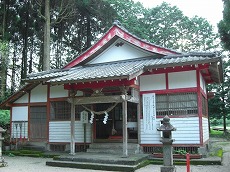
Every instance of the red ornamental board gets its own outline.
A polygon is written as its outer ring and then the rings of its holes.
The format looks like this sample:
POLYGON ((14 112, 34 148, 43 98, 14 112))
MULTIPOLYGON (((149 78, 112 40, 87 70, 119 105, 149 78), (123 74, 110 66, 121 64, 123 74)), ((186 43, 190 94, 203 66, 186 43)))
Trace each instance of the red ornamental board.
POLYGON ((86 59, 92 55, 96 52, 101 48, 114 37, 117 36, 125 40, 130 43, 139 47, 143 49, 151 52, 160 54, 164 55, 173 54, 177 54, 177 53, 171 50, 166 49, 161 47, 158 47, 149 43, 142 41, 128 33, 123 30, 115 25, 115 26, 110 29, 99 41, 86 51, 74 60, 65 66, 64 68, 69 68, 73 67, 86 59))

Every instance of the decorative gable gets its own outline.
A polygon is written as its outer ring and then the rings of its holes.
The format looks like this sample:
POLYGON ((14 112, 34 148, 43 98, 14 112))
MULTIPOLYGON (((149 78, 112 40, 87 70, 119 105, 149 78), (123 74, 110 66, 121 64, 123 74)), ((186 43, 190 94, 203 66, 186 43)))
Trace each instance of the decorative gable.
POLYGON ((124 40, 120 38, 119 38, 105 50, 100 54, 96 57, 87 63, 88 64, 93 64, 109 62, 125 60, 133 59, 142 57, 151 56, 155 55, 155 53, 150 52, 142 49, 142 48, 137 47, 124 40))
POLYGON ((168 55, 172 55, 181 54, 177 52, 176 51, 165 48, 145 41, 138 38, 130 33, 125 29, 118 25, 118 23, 114 23, 114 24, 104 35, 101 39, 87 50, 77 57, 64 67, 65 69, 67 68, 71 68, 80 64, 80 65, 88 63, 100 55, 116 42, 117 45, 119 45, 119 41, 117 42, 115 41, 120 40, 124 40, 121 42, 125 43, 128 43, 130 47, 134 47, 140 50, 154 54, 163 55, 163 56, 168 55))

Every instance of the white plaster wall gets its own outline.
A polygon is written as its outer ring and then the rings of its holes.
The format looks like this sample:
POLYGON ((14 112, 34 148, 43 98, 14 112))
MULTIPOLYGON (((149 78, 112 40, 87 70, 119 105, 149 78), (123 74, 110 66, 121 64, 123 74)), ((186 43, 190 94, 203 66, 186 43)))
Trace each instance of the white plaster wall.
POLYGON ((89 64, 92 64, 101 63, 115 61, 131 59, 148 56, 153 55, 153 53, 148 52, 141 49, 121 39, 118 39, 116 42, 109 46, 109 48, 108 48, 94 59, 89 62, 89 64), (125 43, 121 46, 118 47, 114 45, 121 42, 125 43))
POLYGON ((169 73, 168 76, 169 85, 169 89, 184 88, 196 87, 197 85, 196 76, 196 72, 194 69, 193 71, 189 71, 177 72, 169 73))
POLYGON ((31 91, 31 97, 30 102, 47 102, 47 85, 43 85, 41 84, 39 85, 33 89, 31 91))
POLYGON ((200 73, 200 86, 202 90, 206 93, 206 84, 204 79, 202 75, 200 73))
MULTIPOLYGON (((70 121, 52 121, 50 122, 49 123, 49 142, 70 142, 70 133, 71 135, 70 121)), ((83 143, 84 141, 84 130, 83 123, 79 122, 81 121, 76 121, 75 124, 75 139, 76 143, 83 143)), ((91 142, 91 124, 87 123, 89 124, 86 124, 86 142, 89 143, 91 142)))
POLYGON ((28 103, 28 99, 29 95, 28 97, 29 94, 27 93, 21 97, 14 102, 15 103, 28 103))
MULTIPOLYGON (((188 118, 171 118, 170 121, 173 126, 176 127, 177 130, 172 132, 172 138, 176 140, 172 143, 175 144, 199 144, 200 142, 199 123, 199 118, 197 117, 190 117, 188 118)), ((161 133, 158 131, 155 132, 157 133, 144 133, 143 120, 142 118, 141 120, 141 144, 162 144, 160 141, 161 137, 161 133)), ((159 128, 160 124, 160 120, 162 120, 161 118, 157 118, 157 123, 156 128, 159 128)))
POLYGON ((19 107, 12 107, 12 121, 28 121, 28 106, 21 106, 19 107))
POLYGON ((65 90, 63 85, 59 85, 57 86, 51 86, 50 89, 50 98, 67 97, 68 97, 68 90, 65 90))
POLYGON ((144 75, 140 76, 140 91, 144 91, 157 90, 162 90, 166 89, 166 83, 165 74, 157 74, 153 75, 144 75))
POLYGON ((205 142, 209 140, 209 130, 208 119, 203 117, 202 120, 203 127, 202 125, 203 131, 203 142, 205 142))

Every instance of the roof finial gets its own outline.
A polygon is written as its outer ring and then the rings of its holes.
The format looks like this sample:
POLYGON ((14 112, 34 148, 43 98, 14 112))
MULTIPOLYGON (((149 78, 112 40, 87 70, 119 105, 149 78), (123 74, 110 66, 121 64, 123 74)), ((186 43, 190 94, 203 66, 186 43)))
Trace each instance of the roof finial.
POLYGON ((121 24, 119 20, 114 20, 113 24, 116 25, 121 26, 121 24))

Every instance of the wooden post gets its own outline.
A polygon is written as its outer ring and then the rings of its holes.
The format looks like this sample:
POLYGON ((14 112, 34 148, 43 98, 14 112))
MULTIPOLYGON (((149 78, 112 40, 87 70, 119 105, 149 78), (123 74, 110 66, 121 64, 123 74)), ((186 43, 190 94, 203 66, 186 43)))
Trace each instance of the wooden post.
POLYGON ((75 99, 73 96, 71 99, 71 135, 70 150, 70 154, 73 155, 75 154, 75 99))
POLYGON ((86 151, 86 123, 82 124, 84 125, 84 151, 86 151))
POLYGON ((127 124, 127 100, 126 98, 127 92, 126 88, 124 91, 124 95, 123 99, 124 98, 122 103, 123 119, 123 157, 128 157, 128 145, 127 141, 128 141, 127 124))

